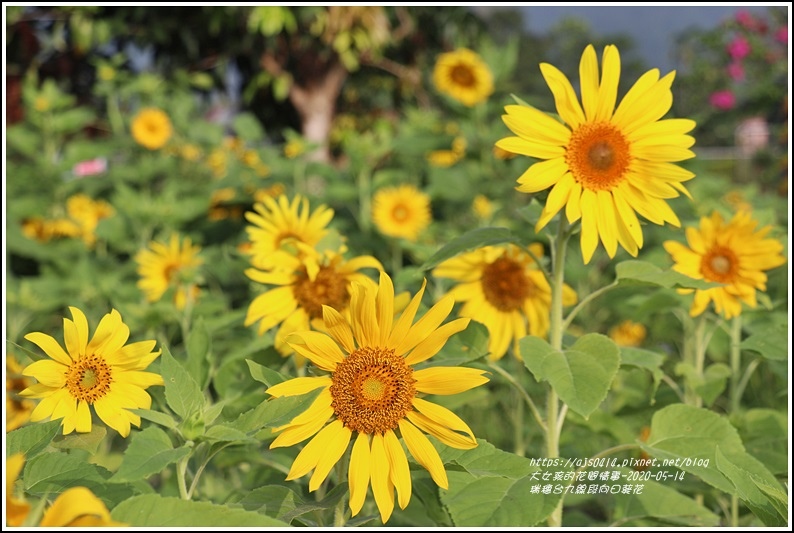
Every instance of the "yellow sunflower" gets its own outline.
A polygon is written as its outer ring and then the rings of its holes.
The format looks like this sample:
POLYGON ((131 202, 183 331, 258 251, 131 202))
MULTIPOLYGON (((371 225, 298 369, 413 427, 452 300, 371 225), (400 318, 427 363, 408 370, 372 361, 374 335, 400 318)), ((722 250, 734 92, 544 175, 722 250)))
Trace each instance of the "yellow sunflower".
POLYGON ((618 346, 635 347, 640 346, 645 339, 647 332, 646 328, 643 324, 635 322, 631 320, 624 320, 609 330, 609 336, 618 346))
MULTIPOLYGON (((127 526, 128 524, 113 521, 105 504, 88 489, 84 487, 72 487, 61 493, 44 513, 38 525, 42 527, 98 527, 127 526)), ((16 453, 7 459, 6 486, 6 517, 8 526, 22 526, 31 509, 30 504, 12 497, 14 486, 25 461, 24 454, 16 453)))
POLYGON ((196 274, 194 270, 204 262, 198 255, 201 247, 192 245, 191 238, 185 237, 181 243, 178 234, 172 234, 168 245, 158 242, 151 242, 149 248, 142 250, 135 256, 135 260, 138 265, 137 271, 141 278, 136 285, 145 293, 148 302, 154 302, 160 300, 165 292, 172 286, 176 286, 174 297, 175 306, 179 309, 184 309, 188 299, 195 300, 198 294, 198 288, 195 284, 196 274))
POLYGON ((690 149, 695 139, 686 134, 695 127, 695 122, 687 119, 660 119, 672 106, 671 86, 675 71, 661 78, 657 68, 643 74, 615 109, 620 72, 620 56, 614 44, 606 46, 603 54, 601 79, 594 46, 588 45, 580 61, 581 106, 571 84, 564 74, 548 63, 540 64, 541 71, 554 96, 558 113, 565 124, 532 107, 515 105, 507 106, 503 121, 516 136, 501 139, 495 144, 506 151, 545 160, 534 164, 517 180, 520 192, 533 193, 552 187, 535 229, 539 231, 564 207, 568 222, 582 221, 580 242, 584 263, 590 261, 600 239, 610 258, 614 257, 618 244, 635 257, 643 244, 642 230, 636 212, 654 224, 680 226, 679 220, 666 201, 681 194, 690 195, 682 183, 695 175, 672 163, 695 157, 690 149))
POLYGON ((392 237, 401 237, 411 241, 416 241, 420 233, 431 223, 430 197, 412 185, 400 185, 400 186, 381 189, 374 194, 372 212, 373 221, 382 234, 392 237))
POLYGON ((326 228, 333 216, 333 210, 322 204, 311 213, 308 199, 298 194, 290 202, 286 195, 281 195, 277 198, 263 197, 260 203, 254 203, 254 212, 245 212, 245 218, 254 225, 248 226, 246 230, 252 243, 252 255, 251 262, 254 267, 267 270, 273 266, 272 253, 277 250, 295 250, 295 243, 302 243, 312 248, 329 232, 326 228))
POLYGON ((713 301, 717 312, 729 319, 742 313, 741 301, 755 309, 756 305, 756 290, 765 291, 767 277, 764 271, 783 265, 787 260, 781 253, 784 247, 777 240, 765 237, 773 227, 767 226, 756 231, 757 221, 753 220, 749 212, 739 211, 727 224, 717 211, 710 216, 701 218, 699 230, 693 227, 687 228, 686 235, 689 247, 675 241, 666 241, 663 246, 675 262, 673 269, 692 278, 725 284, 711 289, 679 289, 679 293, 686 294, 694 292, 694 300, 690 310, 690 316, 697 316, 704 312, 709 302, 713 301))
POLYGON ((439 92, 446 94, 467 106, 471 107, 487 99, 494 92, 493 77, 488 66, 477 53, 466 48, 461 48, 454 51, 441 54, 436 61, 433 73, 433 82, 439 92))
POLYGON ((456 394, 488 382, 482 370, 459 367, 432 367, 416 370, 412 366, 425 361, 437 353, 452 335, 466 328, 470 319, 460 318, 441 325, 454 306, 452 297, 445 297, 426 312, 420 320, 412 324, 425 289, 425 283, 398 319, 394 320, 394 290, 390 277, 381 271, 379 285, 352 285, 349 321, 332 307, 323 306, 323 319, 327 333, 305 332, 292 334, 289 341, 293 348, 330 375, 292 379, 269 388, 266 392, 275 397, 298 395, 323 388, 313 404, 289 423, 276 429, 279 434, 269 447, 291 446, 314 436, 297 455, 286 480, 298 479, 314 469, 309 485, 310 492, 317 489, 346 450, 353 434, 357 434, 352 449, 348 474, 351 510, 354 517, 361 510, 370 484, 383 522, 388 520, 394 508, 394 488, 401 509, 410 502, 412 484, 406 455, 397 435, 397 430, 416 461, 428 470, 435 484, 448 489, 448 479, 439 455, 423 432, 433 435, 446 445, 461 449, 477 447, 477 441, 466 423, 448 409, 418 397, 422 394, 456 394))
MULTIPOLYGON (((492 361, 503 357, 512 343, 514 354, 519 358, 518 341, 528 334, 545 338, 549 328, 549 317, 551 302, 551 288, 542 271, 529 252, 519 247, 511 244, 503 246, 488 246, 454 257, 443 262, 432 271, 434 276, 456 280, 460 282, 448 292, 455 300, 465 302, 460 311, 461 316, 470 317, 484 324, 489 332, 489 356, 492 361)), ((563 305, 574 305, 577 300, 576 293, 568 285, 563 286, 563 305)), ((543 246, 537 242, 527 248, 537 259, 543 257, 543 246)))
POLYGON ((132 120, 131 130, 134 140, 149 150, 156 150, 162 148, 172 136, 173 131, 171 122, 167 114, 161 110, 156 108, 144 108, 132 120))
POLYGON ((24 377, 21 373, 23 369, 14 355, 9 353, 6 357, 6 432, 12 431, 20 427, 28 421, 35 406, 35 402, 25 399, 19 398, 19 393, 32 384, 32 381, 24 377))
POLYGON ((66 201, 68 216, 80 226, 83 240, 88 245, 93 245, 96 239, 95 235, 95 231, 100 220, 107 218, 113 215, 115 211, 111 205, 102 200, 95 200, 84 194, 75 194, 66 201))
POLYGON ((103 316, 90 342, 88 322, 83 312, 74 307, 69 307, 74 320, 64 319, 65 351, 52 336, 40 332, 28 333, 24 338, 40 347, 50 358, 31 363, 22 371, 23 375, 34 377, 40 382, 22 390, 21 396, 41 399, 31 415, 31 421, 36 422, 46 418, 63 419, 63 434, 90 432, 92 427, 91 404, 102 421, 125 437, 130 433, 130 424, 140 427, 141 418, 126 409, 149 409, 152 400, 145 389, 153 385, 163 385, 162 377, 157 374, 143 371, 162 351, 153 351, 156 341, 143 341, 125 345, 129 337, 129 327, 123 323, 121 315, 115 309, 103 316))
POLYGON ((271 257, 277 268, 267 271, 250 268, 244 273, 251 279, 260 283, 277 286, 255 297, 249 307, 245 321, 247 327, 259 321, 259 335, 280 324, 275 340, 275 347, 285 356, 293 352, 285 340, 286 336, 295 331, 322 329, 323 306, 329 306, 341 312, 346 312, 350 299, 350 288, 352 283, 375 284, 372 280, 359 270, 366 268, 383 269, 381 263, 372 256, 360 256, 346 261, 339 253, 327 251, 321 255, 301 245, 304 252, 300 257, 281 251, 273 252, 271 257))

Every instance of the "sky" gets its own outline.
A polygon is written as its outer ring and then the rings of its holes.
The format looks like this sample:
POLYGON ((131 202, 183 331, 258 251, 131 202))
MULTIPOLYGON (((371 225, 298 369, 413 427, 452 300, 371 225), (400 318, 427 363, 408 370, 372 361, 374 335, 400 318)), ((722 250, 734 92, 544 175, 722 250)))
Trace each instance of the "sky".
POLYGON ((765 5, 791 5, 769 3, 767 4, 698 5, 684 4, 664 4, 637 6, 613 5, 609 6, 560 4, 556 5, 523 5, 518 8, 523 12, 525 27, 532 33, 544 34, 563 17, 572 16, 585 20, 593 31, 599 35, 623 33, 632 37, 638 55, 650 66, 658 67, 663 73, 678 68, 673 62, 673 36, 688 27, 697 27, 705 29, 717 26, 720 22, 733 16, 738 10, 745 9, 754 13, 766 11, 765 5))

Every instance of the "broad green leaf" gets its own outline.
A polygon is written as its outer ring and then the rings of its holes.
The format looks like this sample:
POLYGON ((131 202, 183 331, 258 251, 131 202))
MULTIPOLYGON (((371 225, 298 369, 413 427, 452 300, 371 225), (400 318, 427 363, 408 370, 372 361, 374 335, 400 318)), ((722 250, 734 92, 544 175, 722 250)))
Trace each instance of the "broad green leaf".
POLYGON ((153 474, 161 472, 167 466, 190 454, 190 448, 184 446, 175 449, 167 433, 158 427, 153 426, 134 434, 123 455, 123 461, 111 481, 133 481, 147 478, 153 474))
POLYGON ((251 375, 254 379, 270 387, 287 380, 290 379, 282 374, 265 366, 248 359, 246 359, 251 375))
POLYGON ((235 421, 226 425, 244 433, 249 434, 266 427, 276 427, 288 423, 299 414, 305 411, 319 394, 322 389, 318 389, 304 395, 265 399, 256 407, 242 414, 235 421))
POLYGON ((783 517, 787 517, 788 513, 789 497, 783 491, 764 482, 752 476, 751 480, 762 493, 766 495, 769 501, 779 514, 783 517))
POLYGON ((507 228, 495 227, 488 227, 474 229, 452 240, 431 256, 421 267, 422 270, 428 270, 433 268, 442 262, 464 252, 485 246, 506 243, 514 243, 519 241, 507 228))
POLYGON ((713 403, 725 389, 728 379, 732 373, 730 367, 722 363, 714 363, 706 368, 703 375, 702 382, 695 384, 695 390, 703 400, 706 406, 711 406, 713 403))
POLYGON ((142 418, 171 429, 176 428, 178 424, 170 415, 156 411, 145 409, 129 409, 129 411, 141 417, 142 418))
POLYGON ((254 441, 255 440, 246 433, 238 429, 221 424, 210 427, 204 434, 204 438, 215 441, 236 442, 254 441))
POLYGON ((111 507, 133 495, 133 488, 125 483, 111 483, 107 480, 112 474, 104 468, 88 462, 89 455, 81 450, 71 450, 70 453, 50 453, 38 455, 25 464, 23 477, 26 492, 41 497, 48 495, 58 494, 72 487, 83 486, 90 490, 111 507))
POLYGON ((778 503, 771 501, 768 495, 769 489, 781 490, 770 483, 778 484, 772 476, 771 483, 758 477, 752 471, 766 470, 758 461, 747 454, 733 455, 729 458, 722 451, 718 444, 715 451, 716 468, 732 482, 738 495, 750 509, 766 526, 775 527, 785 527, 787 514, 781 514, 778 503), (758 486, 759 482, 768 487, 767 491, 760 490, 758 486))
POLYGON ((653 378, 654 385, 651 394, 651 406, 655 401, 655 396, 664 374, 661 367, 667 358, 665 355, 648 350, 630 347, 620 347, 621 365, 628 365, 642 368, 649 371, 653 378))
POLYGON ((598 407, 605 398, 619 367, 620 361, 620 351, 617 345, 606 336, 594 333, 585 335, 578 339, 569 350, 562 352, 553 349, 544 341, 539 342, 532 337, 526 337, 519 342, 524 363, 537 379, 548 381, 563 401, 573 410, 586 418, 598 407))
POLYGON ((652 418, 650 434, 646 442, 639 444, 648 454, 663 461, 678 462, 677 468, 696 475, 709 484, 725 492, 732 493, 734 485, 715 468, 715 453, 717 444, 726 453, 732 456, 744 454, 745 451, 737 431, 726 419, 711 411, 683 404, 674 404, 657 411, 652 418))
POLYGON ((187 353, 187 360, 185 366, 187 370, 201 388, 206 387, 209 375, 209 358, 211 346, 211 340, 208 328, 204 320, 203 316, 199 316, 192 326, 186 343, 187 353))
POLYGON ((675 484, 680 481, 662 481, 658 482, 650 480, 636 481, 627 481, 625 477, 616 483, 642 486, 640 493, 618 494, 613 497, 616 507, 613 522, 619 522, 621 526, 632 526, 633 520, 641 520, 648 517, 654 518, 667 525, 699 527, 708 526, 713 527, 719 525, 720 518, 697 502, 675 490, 675 484))
POLYGON ((636 284, 641 284, 654 285, 669 288, 681 288, 704 289, 721 286, 721 284, 709 282, 702 280, 696 280, 678 272, 670 270, 664 271, 652 263, 634 260, 630 260, 619 263, 615 266, 616 276, 621 285, 636 284))
POLYGON ((279 518, 288 523, 296 518, 311 512, 333 509, 341 499, 347 496, 348 490, 348 486, 347 482, 342 482, 331 490, 321 501, 315 502, 309 501, 297 506, 292 510, 287 512, 279 518))
POLYGON ((245 112, 235 116, 233 123, 233 129, 242 140, 248 142, 257 142, 264 138, 264 131, 260 122, 253 114, 245 112))
POLYGON ((204 403, 204 397, 195 380, 181 364, 174 359, 167 347, 164 347, 161 357, 161 370, 165 385, 165 397, 169 407, 182 418, 186 419, 202 410, 204 403))
POLYGON ((746 451, 758 459, 775 475, 785 475, 788 471, 789 446, 788 441, 788 420, 786 414, 770 409, 752 409, 745 412, 739 421, 738 426, 739 433, 742 438, 746 451))
POLYGON ((300 495, 287 487, 274 485, 257 488, 249 492, 239 503, 246 511, 255 511, 262 514, 280 519, 285 515, 292 512, 298 507, 306 503, 300 495))
POLYGON ((789 357, 788 344, 788 331, 786 326, 772 326, 760 332, 754 333, 741 342, 740 347, 745 350, 751 350, 756 352, 767 359, 776 360, 787 360, 789 357))
POLYGON ((116 521, 127 523, 134 527, 285 527, 286 523, 264 515, 238 508, 206 502, 188 501, 175 497, 164 497, 152 494, 147 494, 134 497, 122 502, 111 511, 111 517, 116 521))
POLYGON ((440 456, 445 463, 454 462, 475 477, 490 476, 501 476, 516 479, 526 476, 537 469, 531 466, 530 460, 520 456, 500 450, 488 442, 482 439, 478 439, 478 447, 468 450, 462 450, 443 445, 437 445, 440 456))
POLYGON ((23 453, 28 461, 34 457, 48 446, 56 435, 58 434, 61 426, 61 419, 28 425, 17 429, 6 434, 6 457, 18 453, 23 453))
POLYGON ((61 435, 54 438, 51 444, 53 447, 61 449, 81 449, 93 454, 97 453, 100 444, 107 434, 107 429, 103 426, 96 424, 92 424, 92 430, 88 433, 77 433, 75 432, 65 436, 61 435))

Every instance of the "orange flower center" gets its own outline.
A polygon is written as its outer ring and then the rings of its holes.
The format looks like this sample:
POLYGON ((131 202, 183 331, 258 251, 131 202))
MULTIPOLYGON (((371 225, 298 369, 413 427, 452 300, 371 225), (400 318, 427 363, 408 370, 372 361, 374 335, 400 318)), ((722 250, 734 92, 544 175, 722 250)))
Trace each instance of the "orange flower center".
POLYGON ((566 152, 565 159, 574 177, 583 187, 594 191, 601 190, 610 190, 622 182, 631 162, 631 153, 629 143, 619 129, 609 123, 585 123, 573 131, 566 152))
POLYGON ((363 347, 353 352, 342 362, 338 364, 332 376, 332 383, 330 390, 333 400, 332 405, 335 414, 345 425, 353 431, 370 434, 396 428, 405 415, 413 409, 413 400, 416 392, 412 368, 406 363, 404 358, 396 355, 393 349, 363 347))
POLYGON ((327 305, 335 309, 340 310, 346 307, 349 301, 348 282, 346 278, 335 271, 333 267, 321 266, 314 280, 310 279, 304 267, 293 286, 293 293, 298 303, 312 319, 322 317, 322 305, 327 305))
POLYGON ((534 289, 534 285, 524 272, 524 267, 515 260, 502 256, 492 263, 488 264, 483 270, 481 281, 486 300, 499 310, 508 312, 520 309, 534 289))
POLYGON ((91 404, 104 396, 109 392, 112 381, 112 375, 111 368, 102 357, 94 354, 73 362, 69 367, 66 373, 66 386, 71 396, 75 399, 85 401, 91 404))
POLYGON ((469 88, 476 86, 476 78, 470 66, 464 63, 458 63, 451 69, 450 76, 455 85, 462 87, 469 88))
POLYGON ((409 210, 402 204, 397 204, 392 210, 392 214, 393 220, 399 223, 405 222, 409 217, 409 210))
POLYGON ((734 281, 738 267, 738 260, 733 251, 728 248, 720 247, 715 247, 705 254, 701 261, 701 272, 706 280, 721 283, 730 283, 734 281))

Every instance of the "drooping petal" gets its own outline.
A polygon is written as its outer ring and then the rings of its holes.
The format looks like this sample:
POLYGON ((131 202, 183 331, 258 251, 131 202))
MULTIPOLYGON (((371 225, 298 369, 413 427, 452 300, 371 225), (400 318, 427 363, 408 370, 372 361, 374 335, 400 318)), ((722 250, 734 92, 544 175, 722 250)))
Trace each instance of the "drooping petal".
POLYGON ((350 499, 349 503, 351 510, 352 516, 356 516, 360 511, 365 501, 368 487, 370 482, 371 466, 370 447, 368 434, 363 433, 359 433, 354 443, 351 454, 348 476, 348 481, 350 489, 350 499))
POLYGON ((112 400, 110 395, 107 395, 94 402, 93 406, 98 416, 105 424, 119 432, 122 437, 126 438, 130 432, 130 420, 118 405, 112 400))
POLYGON ((385 446, 383 435, 379 433, 375 433, 372 438, 371 453, 371 481, 374 497, 381 516, 382 522, 385 524, 391 516, 394 506, 394 492, 390 480, 390 468, 385 446))
POLYGON ((448 489, 448 479, 443 464, 438 453, 429 440, 425 435, 409 422, 403 419, 399 421, 399 427, 403 438, 408 449, 416 461, 420 464, 430 473, 431 477, 436 484, 442 488, 448 489))
POLYGON ((91 431, 92 423, 92 419, 88 403, 82 400, 77 401, 76 422, 76 431, 80 433, 87 433, 91 431))
POLYGON ((265 391, 269 394, 274 397, 293 396, 305 394, 320 387, 326 387, 330 386, 332 382, 330 377, 326 376, 318 377, 299 377, 288 380, 270 387, 265 391))
POLYGON ((388 430, 383 434, 386 453, 388 458, 390 475, 391 481, 396 489, 398 497, 398 503, 401 509, 405 509, 411 498, 412 487, 409 467, 406 456, 400 443, 395 434, 392 430, 388 430))
POLYGON ((416 411, 407 413, 406 418, 420 429, 432 435, 448 446, 460 449, 471 449, 476 447, 476 440, 473 444, 472 440, 444 426, 433 421, 426 416, 416 411))
POLYGON ((328 475, 331 469, 337 462, 345 452, 349 443, 352 433, 350 429, 344 426, 341 420, 337 420, 328 425, 332 428, 326 438, 325 445, 325 449, 317 463, 315 470, 309 482, 309 491, 312 492, 318 488, 328 475))
POLYGON ((582 193, 581 202, 582 217, 580 243, 584 264, 588 264, 598 244, 598 231, 596 214, 598 207, 595 193, 589 189, 585 188, 582 193))

